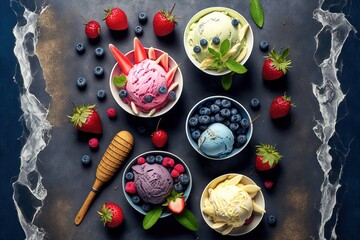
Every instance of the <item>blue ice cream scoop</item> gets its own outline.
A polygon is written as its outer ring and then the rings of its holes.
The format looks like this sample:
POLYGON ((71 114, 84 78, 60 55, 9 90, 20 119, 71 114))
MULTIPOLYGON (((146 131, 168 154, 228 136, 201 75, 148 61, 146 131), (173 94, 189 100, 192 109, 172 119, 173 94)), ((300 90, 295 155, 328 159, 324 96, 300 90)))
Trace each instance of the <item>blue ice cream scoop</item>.
POLYGON ((198 140, 198 146, 201 151, 205 154, 211 157, 223 157, 232 151, 234 142, 234 136, 232 132, 228 127, 221 123, 213 123, 203 132, 198 140))

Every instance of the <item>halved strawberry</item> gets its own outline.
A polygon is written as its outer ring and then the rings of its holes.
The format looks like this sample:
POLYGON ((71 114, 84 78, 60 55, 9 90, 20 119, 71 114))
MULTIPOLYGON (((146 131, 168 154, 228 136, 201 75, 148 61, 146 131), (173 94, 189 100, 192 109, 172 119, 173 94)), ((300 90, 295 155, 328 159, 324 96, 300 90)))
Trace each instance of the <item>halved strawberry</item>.
POLYGON ((178 193, 174 190, 172 190, 172 191, 169 198, 168 196, 167 202, 163 204, 163 206, 167 206, 170 211, 176 214, 180 214, 185 208, 185 200, 183 194, 184 193, 178 193))
POLYGON ((90 133, 101 134, 102 132, 102 127, 100 117, 98 113, 95 109, 95 104, 93 105, 84 105, 80 107, 75 107, 73 110, 73 114, 67 117, 69 117, 71 122, 81 131, 90 133))
POLYGON ((134 39, 134 57, 135 63, 139 63, 146 59, 147 57, 146 52, 143 46, 140 41, 136 36, 134 39))
POLYGON ((128 74, 130 70, 133 66, 133 65, 129 59, 112 44, 109 44, 109 48, 112 54, 118 63, 122 71, 125 75, 129 75, 128 74))
POLYGON ((179 66, 180 65, 177 65, 175 66, 171 69, 169 70, 171 71, 167 72, 165 77, 168 84, 169 83, 170 83, 173 79, 177 70, 179 66))

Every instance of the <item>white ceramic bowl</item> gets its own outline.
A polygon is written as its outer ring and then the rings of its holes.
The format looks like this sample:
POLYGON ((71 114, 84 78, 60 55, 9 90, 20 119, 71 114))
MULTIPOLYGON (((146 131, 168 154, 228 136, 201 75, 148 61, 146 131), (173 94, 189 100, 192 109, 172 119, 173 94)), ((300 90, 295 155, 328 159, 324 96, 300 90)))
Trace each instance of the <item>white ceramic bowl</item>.
MULTIPOLYGON (((201 100, 196 104, 193 107, 189 112, 185 124, 185 129, 187 138, 190 144, 198 153, 207 158, 213 160, 224 160, 233 157, 239 153, 247 146, 251 139, 253 132, 253 126, 252 121, 250 115, 246 109, 240 103, 233 99, 225 96, 211 96, 201 100), (188 123, 191 117, 198 113, 199 109, 204 106, 209 102, 213 102, 217 99, 226 99, 230 101, 232 106, 237 108, 243 119, 244 118, 248 119, 249 123, 250 123, 245 134, 247 139, 245 143, 238 147, 234 147, 232 151, 225 156, 221 157, 212 157, 207 155, 199 149, 197 141, 192 138, 191 133, 191 128, 188 123)), ((235 140, 236 142, 236 135, 235 140)))
MULTIPOLYGON (((192 54, 193 52, 193 48, 189 46, 188 41, 188 37, 191 25, 196 22, 202 17, 211 12, 216 11, 220 11, 227 12, 230 16, 238 19, 242 25, 248 24, 247 20, 239 13, 232 9, 224 7, 211 7, 202 10, 195 14, 188 22, 184 32, 183 42, 186 53, 191 62, 199 69, 206 73, 210 75, 217 76, 222 76, 232 71, 226 70, 219 72, 215 70, 204 69, 200 68, 200 64, 192 54)), ((240 63, 244 65, 249 58, 253 48, 254 40, 253 32, 249 23, 249 28, 245 36, 246 38, 246 45, 248 48, 246 55, 240 63)))
MULTIPOLYGON (((114 85, 113 80, 114 76, 119 76, 121 73, 121 69, 117 62, 112 69, 111 72, 109 81, 111 93, 118 105, 128 113, 135 116, 146 118, 153 117, 157 117, 162 115, 169 111, 172 107, 173 108, 179 99, 182 93, 183 87, 183 77, 180 68, 178 68, 174 77, 174 82, 180 83, 174 90, 176 93, 176 100, 170 100, 165 107, 163 107, 160 111, 156 112, 151 116, 146 113, 139 111, 139 114, 135 115, 130 106, 120 99, 119 94, 119 88, 114 85)), ((125 54, 126 57, 134 64, 134 49, 125 54)), ((177 65, 177 64, 173 58, 169 56, 169 71, 173 67, 177 65)), ((155 52, 157 58, 164 53, 162 50, 154 48, 155 52)), ((145 48, 147 54, 149 48, 145 48)))
MULTIPOLYGON (((192 176, 190 170, 187 165, 181 158, 176 155, 169 152, 157 150, 155 151, 150 151, 143 153, 139 155, 129 162, 125 168, 122 178, 122 186, 124 194, 128 202, 135 210, 144 215, 146 215, 147 212, 143 210, 140 204, 136 204, 131 200, 132 195, 131 195, 125 191, 125 186, 127 181, 125 177, 126 173, 131 171, 132 166, 136 165, 137 164, 137 160, 140 156, 145 158, 150 155, 157 156, 155 155, 160 155, 164 157, 170 157, 174 159, 175 160, 175 164, 180 163, 184 166, 185 170, 185 172, 189 177, 189 182, 186 186, 183 193, 186 202, 190 194, 192 187, 192 176)), ((172 212, 168 211, 167 211, 164 206, 163 210, 163 214, 162 212, 161 218, 166 217, 172 214, 172 212)))
MULTIPOLYGON (((251 184, 252 185, 257 185, 254 181, 248 177, 244 175, 235 173, 228 173, 230 174, 225 174, 218 177, 214 179, 205 187, 201 196, 200 203, 200 208, 202 216, 205 221, 209 227, 214 224, 209 218, 203 211, 204 203, 205 199, 209 197, 208 192, 208 188, 214 188, 220 183, 229 178, 234 177, 238 175, 242 175, 241 183, 245 185, 251 184)), ((248 233, 256 228, 261 221, 263 217, 264 213, 253 212, 253 220, 249 224, 238 227, 233 228, 227 235, 234 236, 243 235, 248 233)), ((265 200, 263 194, 260 189, 253 199, 259 206, 265 209, 265 200)), ((222 228, 214 230, 220 233, 226 228, 222 226, 222 228)))

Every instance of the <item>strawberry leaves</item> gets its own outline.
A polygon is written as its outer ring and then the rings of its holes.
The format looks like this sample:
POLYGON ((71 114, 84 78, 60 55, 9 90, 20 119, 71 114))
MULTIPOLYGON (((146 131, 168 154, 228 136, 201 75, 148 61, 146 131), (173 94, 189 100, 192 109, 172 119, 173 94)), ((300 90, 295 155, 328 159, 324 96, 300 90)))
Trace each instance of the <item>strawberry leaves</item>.
POLYGON ((264 23, 264 14, 262 6, 259 0, 250 0, 250 6, 249 4, 250 14, 251 16, 256 25, 260 28, 262 28, 264 23))

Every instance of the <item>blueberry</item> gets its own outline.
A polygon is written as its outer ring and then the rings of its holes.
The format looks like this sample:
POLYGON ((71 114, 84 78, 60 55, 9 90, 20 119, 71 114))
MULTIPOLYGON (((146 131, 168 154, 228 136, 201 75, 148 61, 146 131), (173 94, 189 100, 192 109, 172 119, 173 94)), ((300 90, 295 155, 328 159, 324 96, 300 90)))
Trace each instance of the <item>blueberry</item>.
POLYGON ((146 13, 142 11, 142 13, 141 11, 138 15, 138 18, 139 22, 143 24, 147 22, 147 14, 146 13))
POLYGON ((150 204, 146 203, 143 203, 141 207, 143 211, 148 212, 151 208, 150 204))
POLYGON ((218 122, 222 122, 225 118, 219 113, 218 113, 213 117, 215 117, 215 121, 218 122))
POLYGON ((234 115, 238 113, 238 109, 234 108, 231 108, 230 111, 231 111, 231 115, 234 115))
POLYGON ((240 127, 238 123, 233 123, 235 122, 231 123, 230 124, 229 126, 230 130, 235 131, 240 127))
POLYGON ((94 72, 95 76, 99 78, 103 76, 104 75, 104 71, 103 67, 99 66, 97 66, 96 68, 95 66, 94 72))
POLYGON ((102 47, 98 47, 95 49, 95 53, 96 57, 100 58, 103 57, 105 52, 103 48, 102 47))
POLYGON ((200 124, 209 124, 211 120, 210 116, 206 115, 203 115, 199 116, 198 120, 200 124))
POLYGON ((151 103, 153 101, 153 97, 149 95, 147 95, 144 97, 144 101, 147 103, 151 103))
POLYGON ((193 51, 196 53, 200 53, 201 52, 201 48, 198 46, 194 46, 193 51))
POLYGON ((178 183, 177 182, 174 186, 174 190, 179 193, 182 192, 183 192, 184 188, 182 184, 178 183))
POLYGON ((226 126, 229 127, 231 123, 229 120, 226 120, 222 123, 226 126))
POLYGON ((216 36, 212 38, 212 42, 213 44, 218 45, 220 42, 220 38, 216 36))
POLYGON ((226 118, 231 116, 231 112, 228 108, 224 108, 220 110, 221 117, 222 115, 225 119, 226 118))
POLYGON ((169 99, 171 100, 175 100, 176 99, 176 95, 175 91, 170 91, 168 95, 169 99))
POLYGON ((106 96, 106 94, 105 90, 98 90, 97 95, 98 99, 100 100, 104 100, 106 96))
POLYGON ((246 135, 242 134, 241 134, 237 136, 236 141, 241 144, 245 144, 247 140, 247 139, 246 135))
POLYGON ((221 104, 222 100, 220 99, 216 99, 214 103, 215 104, 219 106, 221 106, 221 104))
POLYGON ((160 155, 156 155, 155 158, 155 162, 159 164, 162 164, 163 160, 163 157, 160 155))
POLYGON ((248 129, 246 128, 240 127, 242 128, 239 128, 236 132, 236 134, 246 134, 246 133, 248 129))
POLYGON ((139 204, 141 200, 139 196, 137 195, 135 195, 131 197, 132 202, 135 204, 139 204))
POLYGON ((214 116, 210 116, 210 123, 214 123, 215 121, 215 117, 214 116))
POLYGON ((78 54, 82 54, 85 52, 85 48, 86 49, 84 44, 82 43, 78 43, 76 46, 76 50, 78 54))
POLYGON ((201 109, 200 107, 199 114, 203 115, 207 115, 211 114, 211 112, 210 108, 206 107, 202 107, 201 109))
POLYGON ((139 125, 137 129, 140 134, 142 134, 146 132, 146 127, 141 125, 140 127, 139 125))
POLYGON ((209 43, 208 42, 206 39, 201 39, 200 41, 200 45, 204 47, 205 46, 209 43))
POLYGON ((191 135, 194 140, 198 140, 201 134, 199 130, 196 130, 192 132, 191 135))
POLYGON ((179 177, 179 182, 184 185, 188 184, 190 180, 189 176, 186 174, 181 174, 179 177))
POLYGON ((231 106, 231 102, 229 100, 225 99, 224 99, 222 100, 221 101, 221 107, 226 108, 230 108, 231 106))
POLYGON ((165 86, 161 86, 160 88, 159 86, 158 92, 161 94, 166 94, 167 92, 167 87, 165 86))
POLYGON ((189 118, 188 122, 189 126, 192 126, 193 127, 197 125, 198 123, 198 118, 194 116, 194 117, 189 118))
POLYGON ((198 127, 200 131, 205 131, 207 129, 208 125, 199 125, 198 127))
POLYGON ((240 124, 242 128, 247 128, 249 125, 250 124, 248 119, 244 118, 242 120, 241 118, 240 124))
POLYGON ((90 156, 85 154, 86 155, 83 155, 81 159, 82 163, 82 164, 87 165, 89 165, 91 162, 91 157, 90 156))
POLYGON ((233 122, 239 123, 241 120, 241 115, 239 114, 234 114, 236 115, 232 115, 230 119, 232 123, 233 122))
POLYGON ((260 40, 259 47, 261 51, 267 51, 269 47, 268 42, 264 40, 262 40, 261 42, 260 40))
POLYGON ((155 156, 151 155, 150 155, 146 157, 146 162, 150 164, 151 164, 155 163, 155 159, 156 161, 155 156))
POLYGON ((119 97, 121 98, 125 98, 127 95, 127 91, 124 89, 123 89, 119 91, 119 97))
POLYGON ((132 181, 134 178, 134 174, 131 172, 127 172, 125 175, 125 179, 128 181, 132 181))
POLYGON ((231 22, 231 23, 234 27, 238 26, 239 22, 238 20, 239 19, 233 18, 231 22))
POLYGON ((83 77, 79 77, 76 81, 77 88, 78 87, 81 89, 85 88, 87 83, 87 80, 83 77))
POLYGON ((135 35, 140 36, 143 34, 143 28, 140 26, 136 26, 134 29, 134 31, 135 35))
POLYGON ((211 112, 215 114, 216 113, 220 111, 220 106, 215 104, 212 104, 210 107, 211 112))
POLYGON ((276 217, 274 215, 270 215, 267 217, 267 221, 269 225, 275 225, 277 221, 276 217))
POLYGON ((250 103, 250 107, 255 110, 259 108, 260 106, 260 101, 256 98, 252 98, 254 99, 251 99, 250 103))

